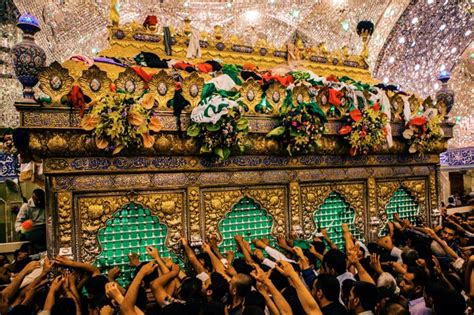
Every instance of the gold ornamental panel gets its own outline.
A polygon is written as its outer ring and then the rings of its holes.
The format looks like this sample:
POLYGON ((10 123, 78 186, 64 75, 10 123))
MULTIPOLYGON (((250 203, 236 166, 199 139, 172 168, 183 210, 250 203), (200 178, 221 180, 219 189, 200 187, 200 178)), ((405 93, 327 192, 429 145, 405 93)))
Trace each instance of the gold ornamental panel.
POLYGON ((271 111, 270 114, 278 115, 280 111, 281 106, 283 105, 286 97, 286 90, 283 85, 282 85, 278 82, 274 82, 274 83, 270 85, 265 94, 266 94, 266 98, 267 102, 273 107, 272 113, 271 111))
POLYGON ((55 61, 50 66, 45 68, 39 75, 40 89, 46 94, 51 97, 52 105, 60 105, 62 97, 68 94, 71 90, 74 79, 69 75, 69 71, 63 67, 59 63, 55 61))
POLYGON ((414 179, 412 180, 403 180, 383 181, 377 182, 376 186, 377 186, 376 194, 377 198, 377 214, 381 221, 386 221, 387 214, 386 213, 386 207, 389 203, 390 199, 399 188, 403 188, 407 189, 414 198, 416 202, 419 206, 419 215, 422 220, 426 223, 426 210, 427 202, 426 179, 414 179))
POLYGON ((249 110, 249 114, 256 114, 256 112, 255 107, 261 102, 262 98, 262 90, 260 84, 256 82, 252 77, 242 84, 242 86, 240 92, 242 96, 243 102, 248 106, 249 110))
POLYGON ((350 205, 355 211, 355 220, 354 224, 360 231, 363 235, 365 231, 365 207, 364 202, 365 188, 365 184, 361 183, 343 183, 339 184, 313 184, 301 186, 301 204, 303 223, 303 230, 307 236, 315 231, 316 227, 313 220, 313 214, 324 202, 331 192, 339 193, 350 205))
POLYGON ((252 198, 264 208, 273 218, 274 222, 271 233, 275 236, 281 233, 286 233, 287 229, 286 211, 286 187, 277 187, 267 188, 249 187, 248 190, 234 189, 229 189, 201 191, 202 204, 203 204, 202 215, 204 218, 203 230, 204 234, 215 233, 219 234, 218 224, 239 200, 246 196, 252 198))
POLYGON ((311 99, 309 91, 309 88, 305 85, 301 84, 293 88, 292 94, 293 104, 297 105, 295 104, 309 103, 311 99))
POLYGON ((115 81, 116 89, 120 89, 129 94, 135 96, 133 97, 138 97, 142 95, 144 91, 145 87, 145 83, 140 77, 132 68, 128 67, 125 71, 121 72, 118 77, 115 81))
POLYGON ((197 74, 197 72, 193 72, 192 74, 187 77, 183 80, 182 89, 182 94, 185 99, 190 103, 190 111, 197 106, 201 99, 201 95, 204 84, 204 79, 197 74))
POLYGON ((148 208, 154 216, 158 217, 159 221, 167 226, 168 230, 168 234, 166 240, 166 246, 171 246, 177 243, 183 234, 184 206, 184 193, 179 191, 168 191, 170 192, 150 193, 143 193, 137 194, 132 197, 128 194, 124 193, 119 195, 93 196, 78 197, 77 201, 80 220, 79 233, 80 243, 76 242, 81 251, 81 259, 85 261, 93 261, 100 252, 100 248, 97 237, 97 233, 113 215, 117 211, 124 205, 132 201, 148 208))
POLYGON ((171 110, 167 106, 168 101, 172 99, 174 95, 176 88, 174 79, 168 75, 166 71, 162 70, 154 75, 151 80, 148 84, 149 88, 149 92, 154 98, 158 104, 158 110, 171 110))
POLYGON ((59 245, 66 248, 72 246, 72 215, 73 217, 72 208, 72 192, 61 192, 57 194, 58 214, 58 221, 59 245))
POLYGON ((103 71, 95 65, 92 66, 82 72, 82 76, 78 80, 79 85, 84 94, 88 96, 93 100, 101 98, 110 92, 110 86, 112 82, 107 76, 107 72, 103 71))

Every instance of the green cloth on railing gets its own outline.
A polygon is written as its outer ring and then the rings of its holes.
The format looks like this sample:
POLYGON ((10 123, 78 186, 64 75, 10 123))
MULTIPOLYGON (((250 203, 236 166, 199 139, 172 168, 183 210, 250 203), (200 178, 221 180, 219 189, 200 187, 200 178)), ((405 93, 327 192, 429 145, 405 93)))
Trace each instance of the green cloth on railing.
POLYGON ((239 77, 241 69, 241 68, 235 65, 230 64, 226 64, 222 66, 222 72, 225 74, 229 75, 232 79, 237 85, 241 85, 242 83, 241 79, 239 77))

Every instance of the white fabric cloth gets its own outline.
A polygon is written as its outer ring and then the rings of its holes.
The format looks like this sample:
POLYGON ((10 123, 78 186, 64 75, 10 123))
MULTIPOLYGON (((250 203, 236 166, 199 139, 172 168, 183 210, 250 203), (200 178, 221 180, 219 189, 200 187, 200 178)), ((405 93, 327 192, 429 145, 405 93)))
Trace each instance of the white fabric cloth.
POLYGON ((225 74, 216 77, 207 82, 208 83, 213 83, 215 86, 217 90, 222 90, 229 91, 233 89, 236 85, 235 83, 229 75, 225 74))
POLYGON ((391 251, 390 255, 397 258, 397 262, 403 263, 402 262, 402 250, 399 248, 394 246, 391 251))
POLYGON ((295 261, 287 258, 284 254, 273 248, 269 246, 266 246, 264 249, 274 260, 279 261, 284 261, 292 263, 296 263, 295 261))
POLYGON ((229 108, 240 106, 236 101, 223 98, 221 95, 214 95, 209 98, 205 100, 202 104, 193 109, 191 116, 191 121, 199 123, 209 123, 215 124, 222 116, 227 114, 229 108), (224 104, 226 106, 220 106, 224 104))
POLYGON ((201 51, 200 44, 199 31, 195 29, 193 29, 190 39, 188 47, 186 57, 189 58, 201 58, 201 51))
POLYGON ((200 280, 204 283, 205 282, 209 279, 210 279, 209 275, 205 272, 201 272, 200 274, 196 275, 196 278, 200 280))
POLYGON ((272 269, 275 268, 276 264, 275 262, 267 258, 266 258, 262 261, 262 265, 263 264, 267 266, 272 269))

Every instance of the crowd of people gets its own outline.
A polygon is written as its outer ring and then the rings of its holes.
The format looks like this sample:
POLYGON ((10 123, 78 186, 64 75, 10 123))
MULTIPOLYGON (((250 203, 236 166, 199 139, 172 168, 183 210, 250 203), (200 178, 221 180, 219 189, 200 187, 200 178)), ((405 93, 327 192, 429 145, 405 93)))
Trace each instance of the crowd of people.
POLYGON ((131 254, 129 260, 135 271, 130 283, 123 287, 119 284, 120 268, 113 266, 103 272, 93 265, 58 256, 52 259, 33 256, 34 248, 27 246, 16 254, 15 261, 10 263, 6 257, 0 257, 1 281, 8 282, 1 291, 0 314, 123 314, 127 315, 146 314, 200 314, 204 315, 271 314, 416 314, 470 314, 474 288, 474 256, 471 248, 474 232, 474 212, 465 216, 444 216, 442 225, 431 228, 414 226, 408 221, 395 216, 395 221, 387 223, 387 235, 373 242, 362 242, 354 238, 346 224, 342 228, 345 245, 339 249, 324 230, 310 241, 293 240, 280 236, 272 243, 265 239, 253 239, 250 244, 240 235, 235 235, 236 251, 219 252, 217 236, 212 235, 198 248, 192 246, 185 237, 181 241, 181 248, 186 258, 185 267, 181 267, 170 260, 162 257, 156 248, 146 247, 150 261, 139 261, 137 255, 131 254))

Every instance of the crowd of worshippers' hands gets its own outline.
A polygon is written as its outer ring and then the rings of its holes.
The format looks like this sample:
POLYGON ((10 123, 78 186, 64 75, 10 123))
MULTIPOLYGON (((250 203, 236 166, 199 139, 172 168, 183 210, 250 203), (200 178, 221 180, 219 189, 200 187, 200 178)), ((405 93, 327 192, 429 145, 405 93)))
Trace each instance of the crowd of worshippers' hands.
MULTIPOLYGON (((147 262, 140 261, 138 253, 128 254, 130 267, 135 269, 134 277, 126 288, 119 285, 118 280, 121 276, 121 269, 117 266, 110 266, 105 275, 94 265, 77 261, 62 256, 28 263, 12 277, 11 283, 1 292, 0 313, 6 313, 8 308, 19 309, 28 307, 39 314, 117 314, 145 314, 147 302, 158 308, 177 309, 192 315, 191 306, 200 295, 208 308, 217 303, 223 306, 222 314, 233 314, 237 307, 252 309, 245 295, 255 290, 265 302, 264 306, 270 314, 327 314, 328 301, 339 304, 344 301, 342 311, 360 312, 370 310, 380 314, 391 314, 383 309, 393 307, 408 307, 404 303, 411 300, 419 290, 414 289, 415 278, 424 277, 434 283, 440 283, 447 295, 463 290, 469 299, 474 298, 474 257, 471 253, 469 243, 463 243, 463 238, 472 239, 472 222, 453 216, 445 216, 441 227, 414 226, 408 219, 402 219, 395 213, 393 221, 387 223, 387 235, 379 238, 368 247, 353 236, 347 223, 341 226, 344 245, 339 248, 324 229, 308 243, 308 249, 297 246, 297 241, 278 234, 274 247, 268 239, 253 239, 250 243, 241 235, 235 235, 236 251, 220 252, 218 235, 212 233, 197 249, 185 238, 180 239, 180 246, 185 256, 186 268, 182 268, 168 258, 161 256, 157 248, 148 246, 145 251, 151 259, 147 262), (339 285, 337 299, 329 300, 324 285, 332 282, 339 285), (364 293, 371 292, 377 294, 377 290, 384 292, 390 291, 390 298, 384 296, 371 302, 364 293), (431 251, 427 254, 422 252, 419 244, 427 244, 431 251), (149 292, 150 298, 143 304, 143 292, 149 292), (280 276, 287 280, 287 286, 282 287, 280 276), (334 262, 342 258, 343 266, 334 262), (193 294, 189 295, 190 288, 197 289, 193 294), (346 281, 352 289, 345 289, 346 281), (87 291, 87 300, 83 295, 82 291, 87 291), (391 301, 397 296, 398 302, 391 301)), ((425 283, 427 295, 433 294, 432 300, 425 298, 426 308, 443 308, 431 287, 425 283)))

